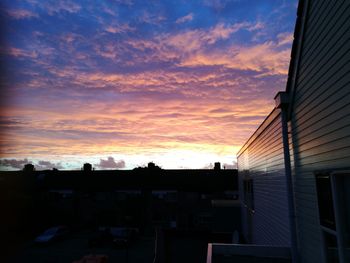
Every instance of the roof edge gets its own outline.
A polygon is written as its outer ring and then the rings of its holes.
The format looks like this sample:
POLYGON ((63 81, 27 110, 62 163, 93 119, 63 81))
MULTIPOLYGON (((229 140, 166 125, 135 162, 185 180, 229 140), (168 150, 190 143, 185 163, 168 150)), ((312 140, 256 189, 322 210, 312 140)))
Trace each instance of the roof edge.
POLYGON ((299 69, 300 60, 303 43, 305 29, 306 19, 309 7, 309 0, 300 0, 298 6, 296 23, 294 33, 294 38, 292 46, 291 54, 291 58, 289 67, 288 76, 286 87, 286 91, 289 95, 288 119, 290 120, 294 101, 296 85, 296 79, 299 69))
POLYGON ((245 143, 238 152, 237 155, 237 159, 254 140, 261 135, 266 128, 278 117, 281 111, 280 109, 275 107, 270 113, 259 126, 256 130, 245 143))

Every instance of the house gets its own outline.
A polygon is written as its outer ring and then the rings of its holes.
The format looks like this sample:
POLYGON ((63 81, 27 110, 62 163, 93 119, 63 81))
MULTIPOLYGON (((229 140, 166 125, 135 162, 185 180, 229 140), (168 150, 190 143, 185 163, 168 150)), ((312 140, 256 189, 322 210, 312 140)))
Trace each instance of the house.
POLYGON ((350 190, 350 152, 350 1, 300 0, 299 5, 287 85, 285 92, 279 92, 275 98, 276 106, 241 149, 238 154, 239 189, 241 202, 243 236, 248 245, 230 245, 210 244, 208 248, 208 262, 221 262, 218 255, 231 256, 236 259, 243 256, 287 259, 293 262, 350 262, 350 190))

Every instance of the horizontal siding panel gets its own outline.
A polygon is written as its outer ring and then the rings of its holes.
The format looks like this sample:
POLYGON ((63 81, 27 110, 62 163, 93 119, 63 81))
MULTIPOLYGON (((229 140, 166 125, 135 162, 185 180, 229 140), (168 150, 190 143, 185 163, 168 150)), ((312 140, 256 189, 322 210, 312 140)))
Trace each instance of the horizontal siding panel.
POLYGON ((260 127, 264 127, 254 135, 245 145, 240 152, 238 158, 239 177, 243 187, 243 176, 248 176, 253 179, 254 199, 254 214, 245 213, 242 219, 243 222, 244 236, 249 236, 249 216, 251 216, 252 223, 251 227, 252 237, 252 241, 256 244, 272 245, 289 246, 289 230, 285 175, 284 170, 284 160, 281 129, 281 119, 279 111, 276 113, 272 113, 268 116, 273 116, 266 119, 260 127))
POLYGON ((340 26, 335 24, 340 16, 342 15, 343 11, 349 7, 349 4, 347 0, 338 0, 323 6, 327 9, 322 8, 318 10, 314 10, 314 14, 310 14, 313 12, 309 12, 310 15, 308 19, 308 25, 305 32, 303 50, 303 55, 308 55, 308 53, 313 51, 317 46, 318 42, 323 42, 325 36, 324 33, 327 32, 331 27, 334 31, 340 26), (313 23, 319 23, 316 25, 313 23))
POLYGON ((328 1, 319 1, 323 3, 317 8, 309 10, 308 25, 305 32, 304 39, 303 48, 302 53, 303 51, 303 56, 307 56, 309 52, 313 51, 319 42, 324 42, 319 40, 323 40, 322 37, 325 31, 327 32, 330 28, 334 29, 335 23, 342 12, 348 5, 346 2, 344 6, 344 2, 347 0, 340 0, 336 1, 331 1, 330 3, 324 4, 328 1), (337 16, 335 20, 333 16, 337 16))
POLYGON ((324 105, 330 104, 330 101, 335 101, 339 98, 340 94, 347 95, 349 91, 348 88, 350 80, 349 77, 350 69, 350 61, 341 69, 337 70, 338 74, 337 74, 336 78, 329 78, 329 85, 324 83, 319 88, 314 90, 310 86, 310 96, 306 96, 302 99, 306 101, 303 103, 299 102, 295 105, 298 106, 298 110, 295 111, 295 113, 298 117, 307 115, 310 116, 314 115, 315 111, 310 105, 313 105, 319 108, 324 107, 324 105), (315 92, 322 92, 318 97, 315 92))
POLYGON ((350 163, 349 152, 348 150, 343 152, 348 155, 344 156, 342 156, 342 152, 336 153, 337 157, 331 156, 332 159, 323 158, 323 160, 319 160, 318 158, 314 158, 313 160, 309 160, 309 162, 304 162, 299 164, 300 167, 304 165, 304 166, 308 166, 304 169, 306 170, 319 171, 323 170, 340 169, 348 169, 350 163))
POLYGON ((279 140, 271 144, 271 148, 266 145, 265 145, 261 147, 263 148, 256 152, 251 152, 250 155, 250 162, 258 163, 260 161, 264 161, 270 159, 272 159, 281 154, 281 147, 280 145, 282 141, 282 138, 279 139, 279 140), (269 148, 270 152, 268 156, 267 155, 265 156, 266 151, 264 150, 267 148, 269 148))
POLYGON ((296 188, 297 186, 298 192, 306 192, 311 193, 315 190, 312 189, 315 189, 315 180, 313 172, 312 174, 308 175, 302 174, 304 175, 300 175, 304 177, 300 178, 298 178, 298 179, 295 183, 296 188))
POLYGON ((279 165, 284 163, 283 153, 283 149, 279 149, 278 152, 274 152, 274 156, 266 157, 270 159, 265 159, 259 160, 256 156, 255 161, 255 167, 253 171, 256 170, 258 171, 264 169, 269 169, 274 170, 278 168, 275 166, 279 166, 279 165), (268 167, 270 168, 267 168, 268 167))
POLYGON ((343 137, 338 138, 334 138, 331 136, 327 136, 311 141, 307 144, 302 145, 298 148, 298 152, 295 153, 301 157, 299 158, 304 158, 316 156, 324 154, 325 155, 327 155, 327 157, 335 151, 341 150, 346 148, 350 148, 350 133, 349 133, 345 136, 344 137, 345 133, 342 134, 343 137))
POLYGON ((237 159, 246 149, 251 143, 253 141, 263 133, 271 124, 275 119, 279 117, 280 113, 280 109, 274 109, 267 117, 254 133, 243 146, 239 151, 237 155, 237 159))
MULTIPOLYGON (((267 142, 263 144, 258 145, 259 146, 259 148, 255 147, 255 149, 251 150, 250 149, 249 155, 252 159, 251 159, 252 161, 255 156, 256 157, 260 158, 265 149, 268 148, 271 153, 272 154, 277 151, 280 147, 280 143, 282 140, 282 138, 279 134, 277 138, 272 134, 272 136, 270 144, 267 142)), ((254 146, 258 146, 256 145, 254 145, 254 146)))
POLYGON ((328 10, 323 7, 327 4, 327 1, 310 1, 308 9, 308 18, 309 26, 305 29, 306 33, 306 34, 305 38, 307 35, 310 39, 310 30, 311 30, 315 27, 313 27, 321 17, 322 12, 326 11, 328 10))
POLYGON ((311 58, 312 61, 310 65, 305 66, 307 70, 302 73, 303 74, 299 80, 299 85, 304 85, 302 84, 307 83, 311 80, 316 81, 318 76, 320 76, 328 70, 334 69, 334 64, 339 65, 344 64, 340 62, 342 58, 348 58, 348 45, 350 32, 341 32, 339 38, 334 40, 336 42, 329 42, 334 44, 332 47, 329 43, 329 50, 325 50, 323 54, 316 54, 323 57, 311 58), (322 67, 325 63, 327 65, 322 67))
POLYGON ((281 148, 280 144, 282 140, 282 139, 279 135, 276 139, 274 135, 272 135, 271 142, 270 144, 268 143, 260 145, 259 144, 259 148, 256 148, 255 146, 255 150, 249 150, 249 162, 255 162, 258 160, 264 159, 264 160, 268 158, 273 157, 277 155, 281 148), (268 155, 264 155, 266 154, 266 150, 267 148, 269 152, 268 155))
MULTIPOLYGON (((310 111, 309 113, 301 116, 294 116, 295 120, 295 125, 293 129, 293 133, 295 133, 295 129, 298 129, 298 134, 304 129, 310 127, 318 122, 322 122, 325 126, 324 118, 325 120, 328 116, 331 119, 337 118, 338 112, 343 111, 349 112, 350 106, 350 90, 340 97, 335 98, 320 105, 314 105, 315 109, 310 111)), ((312 105, 309 106, 312 107, 312 105)))
POLYGON ((327 16, 334 6, 335 2, 332 3, 332 5, 327 4, 327 1, 316 1, 316 4, 312 4, 315 2, 310 0, 311 4, 309 5, 308 16, 308 24, 306 28, 305 29, 304 40, 303 53, 307 53, 308 49, 307 51, 306 45, 313 42, 313 40, 317 34, 318 34, 317 29, 319 29, 320 24, 322 24, 325 16, 327 16))
POLYGON ((309 242, 316 246, 320 244, 318 243, 321 238, 321 230, 319 226, 319 223, 317 222, 307 220, 307 218, 299 218, 302 219, 303 224, 299 225, 301 226, 301 229, 310 228, 309 235, 304 235, 306 234, 300 231, 299 230, 299 234, 301 241, 308 242, 309 242))
POLYGON ((307 166, 311 168, 313 167, 316 171, 317 170, 327 169, 327 167, 335 169, 339 167, 339 168, 344 167, 348 167, 350 164, 349 162, 350 158, 350 148, 342 148, 344 149, 340 149, 323 153, 317 154, 303 158, 300 158, 296 166, 307 166), (329 165, 333 163, 337 165, 334 166, 329 165))
MULTIPOLYGON (((302 200, 305 202, 315 202, 317 201, 315 197, 316 192, 314 191, 303 192, 302 189, 300 191, 296 191, 298 197, 295 199, 297 200, 303 201, 302 200)), ((303 204, 302 202, 301 205, 303 204)), ((315 190, 315 187, 314 188, 315 190)))
MULTIPOLYGON (((303 62, 300 66, 301 74, 300 73, 301 78, 305 77, 313 67, 310 65, 317 65, 315 62, 319 61, 326 58, 330 54, 326 52, 330 52, 331 55, 337 48, 336 46, 343 36, 347 29, 346 27, 346 23, 349 18, 349 4, 346 8, 342 8, 339 0, 338 9, 332 13, 336 16, 336 20, 329 17, 327 18, 332 20, 330 21, 324 20, 325 24, 321 31, 320 28, 315 29, 319 32, 314 40, 310 41, 305 41, 304 49, 303 54, 303 62)), ((339 44, 342 45, 342 43, 339 44)))
POLYGON ((338 87, 343 87, 348 83, 349 65, 349 52, 348 50, 340 60, 335 62, 340 64, 336 67, 330 67, 328 70, 324 69, 315 77, 308 82, 307 89, 300 89, 296 95, 296 99, 298 104, 294 104, 297 106, 295 113, 301 113, 307 107, 309 103, 312 103, 316 100, 322 101, 327 100, 328 97, 338 93, 338 87), (322 89, 322 92, 319 93, 320 98, 314 93, 318 91, 318 89, 322 89), (297 99, 300 98, 303 97, 302 102, 297 99))
POLYGON ((314 210, 310 209, 306 207, 304 208, 299 206, 296 214, 297 218, 300 222, 304 222, 304 227, 308 228, 309 229, 304 230, 308 232, 311 236, 312 234, 312 227, 314 226, 318 226, 319 228, 318 212, 314 210))
POLYGON ((259 138, 259 142, 255 142, 250 145, 249 149, 249 153, 259 152, 260 151, 264 149, 261 147, 268 146, 273 146, 278 145, 278 141, 281 140, 281 136, 280 132, 281 128, 280 125, 273 130, 269 130, 266 132, 270 134, 270 136, 266 138, 267 137, 263 136, 259 138))
MULTIPOLYGON (((261 171, 266 172, 269 170, 275 170, 279 168, 275 166, 277 166, 283 163, 284 159, 283 160, 283 156, 284 155, 280 156, 274 152, 274 155, 260 160, 257 158, 255 158, 255 164, 256 164, 253 171, 251 172, 257 171, 261 171)), ((283 154, 283 150, 279 150, 278 153, 283 154)))
MULTIPOLYGON (((303 136, 296 137, 294 136, 295 140, 298 140, 298 144, 299 148, 302 146, 307 145, 314 140, 321 140, 322 142, 328 140, 333 140, 344 137, 345 134, 350 134, 350 114, 344 111, 335 117, 332 115, 328 117, 330 123, 319 122, 312 126, 307 127, 304 129, 302 131, 303 136)), ((293 152, 295 152, 299 149, 295 149, 297 150, 293 152)))
POLYGON ((290 145, 293 164, 293 176, 299 247, 301 251, 302 262, 322 262, 323 255, 322 251, 321 232, 319 222, 315 178, 315 171, 337 169, 350 167, 350 41, 350 1, 322 1, 310 0, 308 16, 306 22, 299 66, 296 78, 295 93, 291 111, 290 132, 290 145))
POLYGON ((302 205, 295 206, 299 209, 302 210, 304 209, 308 211, 313 210, 317 210, 318 208, 317 202, 315 200, 315 202, 313 201, 305 202, 304 199, 302 205))

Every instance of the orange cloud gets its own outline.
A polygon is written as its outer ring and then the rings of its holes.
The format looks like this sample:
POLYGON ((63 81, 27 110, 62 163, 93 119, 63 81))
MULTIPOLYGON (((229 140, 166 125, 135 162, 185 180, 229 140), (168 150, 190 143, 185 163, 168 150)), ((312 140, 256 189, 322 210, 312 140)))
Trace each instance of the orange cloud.
POLYGON ((253 46, 246 47, 244 46, 233 46, 227 51, 216 50, 211 52, 198 52, 193 55, 186 58, 179 63, 182 66, 194 67, 199 66, 223 66, 229 68, 241 70, 250 70, 270 75, 277 74, 286 75, 288 72, 288 68, 290 56, 290 49, 287 48, 280 50, 279 47, 287 43, 291 43, 289 38, 283 38, 281 41, 276 43, 272 42, 267 42, 253 46))

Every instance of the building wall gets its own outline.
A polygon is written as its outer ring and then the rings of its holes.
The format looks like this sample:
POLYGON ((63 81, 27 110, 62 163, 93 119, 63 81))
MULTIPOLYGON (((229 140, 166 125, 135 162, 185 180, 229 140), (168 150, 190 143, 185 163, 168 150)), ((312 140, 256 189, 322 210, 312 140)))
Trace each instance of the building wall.
POLYGON ((242 224, 243 234, 248 242, 256 244, 267 245, 286 246, 290 246, 290 240, 288 210, 284 164, 280 110, 275 108, 258 129, 242 148, 238 155, 239 186, 242 205, 242 224), (252 199, 254 200, 245 201, 244 190, 246 187, 244 180, 248 179, 252 179, 252 199), (253 204, 246 204, 252 201, 253 204))
POLYGON ((350 37, 350 1, 345 0, 341 1, 311 0, 308 4, 298 70, 295 85, 291 90, 294 94, 290 121, 291 139, 290 143, 293 160, 292 166, 293 170, 297 223, 299 244, 302 262, 323 262, 322 243, 318 214, 318 210, 315 181, 315 171, 342 169, 350 169, 350 51, 349 41, 350 37))

